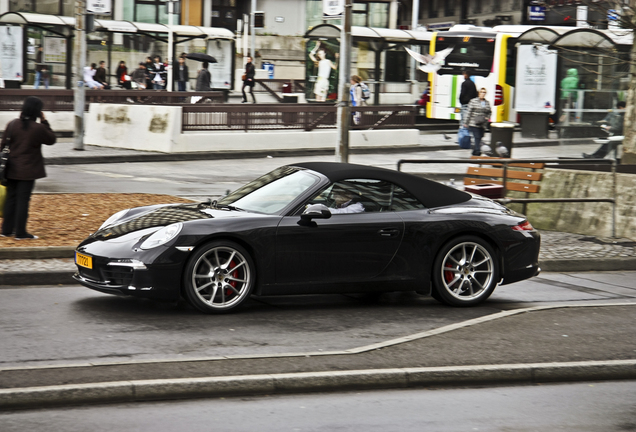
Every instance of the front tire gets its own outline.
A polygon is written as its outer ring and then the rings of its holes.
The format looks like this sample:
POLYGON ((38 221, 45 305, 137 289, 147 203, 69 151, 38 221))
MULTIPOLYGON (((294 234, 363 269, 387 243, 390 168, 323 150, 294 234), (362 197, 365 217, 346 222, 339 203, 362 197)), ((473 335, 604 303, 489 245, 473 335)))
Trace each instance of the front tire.
POLYGON ((247 251, 239 245, 230 241, 214 241, 196 250, 187 263, 184 275, 184 289, 186 298, 192 306, 205 313, 224 313, 234 309, 242 304, 251 294, 255 281, 255 267, 252 259, 247 251))
POLYGON ((445 304, 456 306, 473 306, 485 301, 493 292, 499 280, 499 265, 495 252, 487 242, 475 236, 463 236, 452 240, 443 246, 436 257, 433 270, 433 278, 435 294, 433 297, 445 304))

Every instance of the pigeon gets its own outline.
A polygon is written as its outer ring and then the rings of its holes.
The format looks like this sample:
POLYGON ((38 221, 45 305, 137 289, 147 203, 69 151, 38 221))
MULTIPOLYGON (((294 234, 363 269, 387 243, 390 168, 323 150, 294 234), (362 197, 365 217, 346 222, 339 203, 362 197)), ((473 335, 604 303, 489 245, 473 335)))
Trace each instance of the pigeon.
POLYGON ((453 139, 444 133, 443 134, 445 140, 448 140, 453 139))
POLYGON ((509 157, 509 151, 507 147, 502 144, 504 143, 500 142, 497 142, 496 147, 496 152, 500 157, 507 158, 509 157))
POLYGON ((454 47, 453 46, 437 52, 432 56, 429 54, 420 54, 409 49, 410 48, 405 47, 405 50, 416 60, 422 64, 418 68, 424 72, 429 73, 434 73, 438 71, 445 63, 445 58, 453 51, 454 47))

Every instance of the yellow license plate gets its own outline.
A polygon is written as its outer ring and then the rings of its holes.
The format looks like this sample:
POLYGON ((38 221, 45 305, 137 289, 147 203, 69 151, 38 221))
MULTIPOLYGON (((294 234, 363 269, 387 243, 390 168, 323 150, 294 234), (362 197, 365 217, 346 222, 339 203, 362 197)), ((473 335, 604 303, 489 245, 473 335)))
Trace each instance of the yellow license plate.
POLYGON ((80 266, 92 269, 92 257, 76 252, 75 257, 75 263, 80 266))

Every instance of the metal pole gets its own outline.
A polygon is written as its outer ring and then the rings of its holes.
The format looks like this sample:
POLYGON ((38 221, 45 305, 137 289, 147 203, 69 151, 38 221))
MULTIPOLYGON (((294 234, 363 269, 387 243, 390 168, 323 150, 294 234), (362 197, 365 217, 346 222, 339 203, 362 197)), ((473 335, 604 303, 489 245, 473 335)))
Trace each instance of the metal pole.
MULTIPOLYGON (((418 84, 416 80, 416 63, 413 57, 409 56, 410 58, 410 70, 411 92, 412 96, 419 99, 419 91, 418 84)), ((411 30, 415 31, 418 26, 419 10, 419 6, 420 0, 413 0, 412 11, 412 15, 411 30)), ((410 47, 414 51, 419 52, 419 50, 414 44, 410 47)))
POLYGON ((252 0, 251 3, 250 21, 251 37, 251 44, 250 55, 253 59, 255 62, 255 22, 256 0, 252 0))
POLYGON ((174 55, 173 36, 173 30, 172 30, 174 11, 174 0, 168 0, 168 22, 169 26, 168 39, 168 57, 167 61, 168 65, 166 88, 168 92, 172 92, 173 78, 173 59, 174 55))
POLYGON ((339 90, 340 100, 337 110, 337 127, 339 134, 339 142, 336 148, 336 161, 345 163, 348 162, 349 150, 349 129, 351 117, 350 96, 350 75, 351 53, 351 20, 352 0, 345 0, 344 23, 342 27, 341 36, 339 71, 339 90))
POLYGON ((74 150, 84 150, 84 121, 85 99, 85 90, 83 78, 83 73, 86 57, 85 22, 85 0, 75 0, 75 17, 76 21, 74 46, 75 62, 75 78, 76 84, 74 88, 74 106, 75 116, 74 139, 74 150))

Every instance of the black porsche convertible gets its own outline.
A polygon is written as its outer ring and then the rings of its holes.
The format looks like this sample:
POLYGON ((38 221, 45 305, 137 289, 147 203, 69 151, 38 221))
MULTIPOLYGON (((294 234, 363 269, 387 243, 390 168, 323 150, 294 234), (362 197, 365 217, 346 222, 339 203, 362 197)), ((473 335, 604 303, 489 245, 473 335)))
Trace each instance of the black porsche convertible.
POLYGON ((396 171, 352 164, 313 162, 280 167, 216 201, 209 200, 202 203, 157 205, 127 209, 114 215, 77 247, 75 280, 87 287, 104 293, 173 300, 184 297, 196 308, 207 313, 221 313, 235 309, 252 295, 268 295, 402 291, 416 291, 453 306, 470 306, 485 301, 497 286, 533 277, 539 273, 540 236, 525 217, 491 200, 416 176, 396 171))

